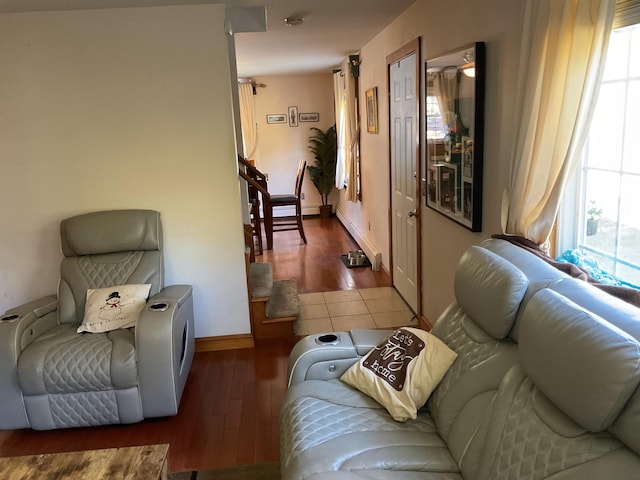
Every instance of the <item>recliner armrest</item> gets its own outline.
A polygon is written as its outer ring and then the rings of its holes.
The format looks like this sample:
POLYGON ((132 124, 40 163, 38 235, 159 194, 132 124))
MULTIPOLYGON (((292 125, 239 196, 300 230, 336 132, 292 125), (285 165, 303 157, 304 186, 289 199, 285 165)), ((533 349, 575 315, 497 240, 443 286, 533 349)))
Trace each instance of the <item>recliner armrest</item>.
MULTIPOLYGON (((1 329, 0 340, 6 346, 8 341, 12 344, 10 348, 14 356, 14 364, 20 352, 37 337, 57 324, 57 313, 58 302, 55 295, 50 295, 21 305, 8 310, 0 319, 0 327, 1 329)), ((8 350, 2 347, 2 352, 4 353, 8 350)))
POLYGON ((359 359, 379 344, 394 331, 390 330, 373 330, 355 329, 348 332, 335 332, 310 335, 300 340, 294 347, 289 357, 289 363, 287 381, 287 387, 291 386, 306 380, 325 380, 338 378, 359 359))
POLYGON ((179 308, 186 302, 192 300, 192 287, 189 285, 174 285, 165 287, 165 288, 157 294, 149 299, 148 304, 151 305, 154 303, 161 303, 165 301, 176 303, 179 308))
POLYGON ((350 334, 353 342, 359 356, 363 356, 369 353, 371 350, 379 345, 394 333, 394 330, 356 329, 351 329, 350 334))
POLYGON ((18 314, 19 315, 33 312, 36 317, 40 318, 47 314, 57 310, 58 304, 57 297, 54 295, 49 295, 8 310, 2 318, 3 319, 7 316, 18 314))
POLYGON ((176 415, 195 350, 192 286, 176 285, 167 287, 149 299, 148 306, 142 311, 136 326, 135 337, 138 369, 139 385, 144 417, 154 417, 176 415))
POLYGON ((0 317, 0 366, 0 401, 3 413, 0 417, 0 429, 16 429, 29 427, 29 423, 27 418, 17 375, 17 362, 20 354, 35 338, 57 325, 57 308, 58 304, 55 294, 32 301, 11 309, 0 317))

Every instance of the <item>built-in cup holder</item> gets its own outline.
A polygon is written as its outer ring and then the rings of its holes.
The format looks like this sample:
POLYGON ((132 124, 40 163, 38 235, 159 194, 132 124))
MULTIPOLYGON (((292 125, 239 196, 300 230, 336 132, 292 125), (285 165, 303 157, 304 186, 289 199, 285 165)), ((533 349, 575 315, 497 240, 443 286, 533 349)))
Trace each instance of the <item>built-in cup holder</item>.
POLYGON ((336 335, 331 333, 327 334, 323 334, 316 337, 315 342, 320 345, 336 345, 340 342, 340 338, 336 335))
POLYGON ((18 319, 21 316, 17 314, 9 314, 11 315, 7 315, 0 318, 1 321, 10 321, 18 319))
POLYGON ((148 309, 152 311, 158 311, 162 312, 167 310, 168 308, 168 304, 163 302, 158 302, 160 303, 156 303, 149 305, 148 309))

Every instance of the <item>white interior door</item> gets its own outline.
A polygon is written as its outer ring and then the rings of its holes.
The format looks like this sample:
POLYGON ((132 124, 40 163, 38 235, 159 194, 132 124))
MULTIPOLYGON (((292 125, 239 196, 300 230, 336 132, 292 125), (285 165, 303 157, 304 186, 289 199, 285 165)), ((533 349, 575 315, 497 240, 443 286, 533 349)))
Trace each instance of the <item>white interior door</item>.
POLYGON ((418 133, 417 102, 416 54, 413 53, 389 65, 390 91, 391 200, 391 209, 393 284, 414 312, 418 312, 419 267, 418 262, 418 224, 416 214, 419 206, 416 192, 417 172, 418 133))

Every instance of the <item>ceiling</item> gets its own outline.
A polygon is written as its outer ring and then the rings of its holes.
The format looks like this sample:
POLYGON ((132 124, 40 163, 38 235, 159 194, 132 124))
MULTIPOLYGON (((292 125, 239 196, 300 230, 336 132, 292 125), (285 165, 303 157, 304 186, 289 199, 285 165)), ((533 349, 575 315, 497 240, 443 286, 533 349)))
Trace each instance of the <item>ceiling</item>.
POLYGON ((267 32, 235 33, 238 70, 239 77, 252 77, 264 75, 329 72, 346 56, 357 51, 394 19, 406 10, 416 0, 227 0, 223 2, 214 0, 0 0, 0 13, 38 11, 93 9, 218 3, 235 7, 266 6, 267 16, 267 32), (301 17, 305 20, 301 26, 289 27, 284 24, 284 17, 301 17))

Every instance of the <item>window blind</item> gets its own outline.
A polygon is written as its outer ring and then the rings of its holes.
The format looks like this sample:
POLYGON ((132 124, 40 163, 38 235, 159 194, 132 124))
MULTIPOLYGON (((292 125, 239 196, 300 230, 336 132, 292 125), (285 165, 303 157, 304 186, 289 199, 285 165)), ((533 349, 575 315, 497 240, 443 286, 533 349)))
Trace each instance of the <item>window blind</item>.
POLYGON ((616 29, 640 23, 640 0, 617 0, 614 18, 612 28, 616 29))

